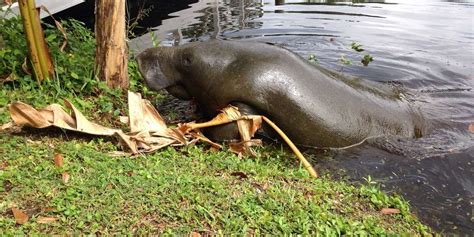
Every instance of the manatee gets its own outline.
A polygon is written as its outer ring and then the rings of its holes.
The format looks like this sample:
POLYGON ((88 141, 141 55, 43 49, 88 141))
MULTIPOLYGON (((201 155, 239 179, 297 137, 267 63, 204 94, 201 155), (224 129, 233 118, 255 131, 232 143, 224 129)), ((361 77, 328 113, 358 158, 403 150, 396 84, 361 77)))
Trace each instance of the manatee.
POLYGON ((204 42, 195 42, 173 47, 159 47, 146 49, 137 56, 139 70, 147 84, 153 90, 158 91, 164 89, 177 98, 185 100, 194 99, 206 116, 212 117, 229 104, 237 105, 248 113, 265 115, 273 121, 297 144, 301 146, 322 148, 331 147, 335 148, 349 146, 363 141, 368 138, 384 136, 411 137, 420 137, 424 130, 424 119, 419 110, 410 104, 398 90, 382 84, 348 76, 326 69, 307 60, 284 48, 264 42, 211 40, 204 42))

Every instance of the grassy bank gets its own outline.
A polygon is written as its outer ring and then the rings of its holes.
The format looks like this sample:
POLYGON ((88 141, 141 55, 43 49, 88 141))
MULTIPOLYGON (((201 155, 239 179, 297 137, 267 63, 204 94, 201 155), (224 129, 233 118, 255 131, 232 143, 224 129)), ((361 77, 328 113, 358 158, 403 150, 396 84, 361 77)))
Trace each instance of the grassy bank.
MULTIPOLYGON (((310 178, 307 173, 284 148, 271 146, 258 149, 257 157, 241 158, 227 151, 211 152, 201 145, 182 148, 169 148, 153 154, 134 157, 114 157, 108 154, 118 149, 113 140, 84 136, 59 130, 49 129, 45 131, 29 129, 0 131, 0 229, 3 234, 41 233, 56 234, 92 233, 99 234, 138 233, 177 233, 188 234, 193 232, 219 234, 313 234, 317 233, 326 235, 399 233, 422 234, 430 230, 410 214, 409 204, 400 197, 384 195, 374 184, 357 187, 325 177, 317 179, 310 178), (14 206, 29 215, 29 220, 23 225, 16 224, 11 210, 14 206), (401 214, 383 215, 380 210, 387 207, 398 208, 401 214), (54 160, 55 153, 64 156, 64 167, 56 167, 54 160), (66 183, 60 176, 65 170, 71 176, 66 183), (43 217, 53 217, 54 221, 40 223, 43 217)), ((68 47, 65 52, 58 51, 63 37, 52 26, 46 30, 46 35, 55 59, 57 80, 44 83, 40 86, 20 68, 26 54, 26 43, 22 42, 21 24, 16 20, 1 20, 3 45, 0 49, 0 76, 13 75, 18 80, 4 83, 0 89, 0 124, 9 121, 6 104, 18 100, 40 107, 68 98, 90 118, 103 124, 118 125, 115 117, 127 114, 126 103, 121 92, 108 89, 92 75, 94 42, 92 34, 78 23, 73 21, 65 24, 69 37, 68 47)), ((156 100, 164 99, 162 95, 150 93, 141 85, 135 62, 130 62, 130 72, 132 89, 156 100)))

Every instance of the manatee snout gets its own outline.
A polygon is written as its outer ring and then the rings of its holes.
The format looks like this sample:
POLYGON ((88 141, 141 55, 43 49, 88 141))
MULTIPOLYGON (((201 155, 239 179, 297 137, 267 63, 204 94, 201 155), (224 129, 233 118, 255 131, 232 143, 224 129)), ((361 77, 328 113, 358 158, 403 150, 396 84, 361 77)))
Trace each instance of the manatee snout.
POLYGON ((165 89, 171 94, 176 97, 183 100, 188 100, 192 98, 186 90, 185 90, 180 81, 181 79, 180 73, 176 69, 178 63, 174 59, 176 55, 175 49, 170 47, 158 47, 154 48, 150 48, 145 50, 136 57, 138 63, 139 71, 149 88, 155 91, 159 91, 165 89))
POLYGON ((167 87, 173 84, 164 74, 162 70, 160 65, 160 61, 161 49, 157 48, 149 48, 144 51, 137 56, 136 59, 138 63, 139 70, 145 81, 148 87, 154 90, 158 91, 167 87))

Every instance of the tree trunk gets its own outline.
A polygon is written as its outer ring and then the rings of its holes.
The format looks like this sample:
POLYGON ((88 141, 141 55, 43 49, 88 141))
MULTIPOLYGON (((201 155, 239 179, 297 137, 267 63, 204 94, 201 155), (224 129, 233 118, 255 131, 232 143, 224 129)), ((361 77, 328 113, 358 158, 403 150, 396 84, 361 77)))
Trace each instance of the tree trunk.
POLYGON ((102 81, 106 81, 109 88, 118 88, 127 89, 129 84, 128 79, 127 63, 128 61, 126 39, 126 33, 125 0, 96 0, 95 7, 95 22, 96 52, 95 60, 96 68, 96 73, 102 81))

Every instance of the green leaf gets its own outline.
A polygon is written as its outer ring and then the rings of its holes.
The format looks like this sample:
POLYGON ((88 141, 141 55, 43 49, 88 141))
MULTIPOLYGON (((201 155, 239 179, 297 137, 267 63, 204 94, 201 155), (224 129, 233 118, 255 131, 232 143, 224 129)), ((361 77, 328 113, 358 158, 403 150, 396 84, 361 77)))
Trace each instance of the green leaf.
POLYGON ((46 40, 48 42, 52 42, 55 38, 56 40, 57 36, 53 34, 52 34, 48 36, 47 35, 46 40))
POLYGON ((76 73, 75 72, 71 72, 70 74, 72 78, 73 77, 75 79, 79 79, 79 75, 76 73))

